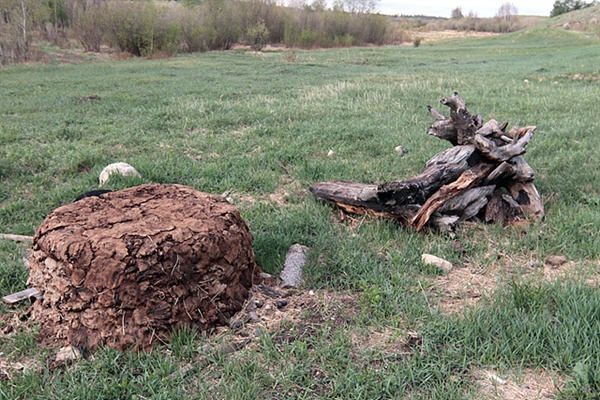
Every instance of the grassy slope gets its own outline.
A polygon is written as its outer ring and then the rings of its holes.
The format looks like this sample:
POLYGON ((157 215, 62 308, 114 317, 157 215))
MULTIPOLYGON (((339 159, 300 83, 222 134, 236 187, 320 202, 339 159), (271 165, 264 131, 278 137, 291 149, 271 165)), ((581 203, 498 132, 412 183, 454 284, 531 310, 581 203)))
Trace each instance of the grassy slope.
MULTIPOLYGON (((518 274, 483 306, 460 318, 443 316, 425 294, 441 271, 420 265, 420 253, 432 252, 461 265, 480 265, 483 270, 496 263, 515 263, 517 271, 529 261, 543 261, 548 254, 564 254, 589 276, 597 273, 600 245, 600 168, 595 161, 598 157, 600 123, 597 117, 600 55, 597 41, 571 32, 535 29, 488 39, 470 39, 418 47, 365 48, 306 52, 254 54, 239 52, 201 54, 165 60, 91 64, 15 66, 0 70, 0 171, 0 232, 32 234, 50 210, 97 186, 97 175, 108 162, 127 161, 140 170, 142 180, 113 182, 115 189, 146 182, 181 183, 215 194, 231 190, 254 234, 258 262, 267 270, 277 274, 288 246, 299 241, 313 248, 307 272, 309 287, 357 291, 362 312, 342 327, 321 323, 309 334, 291 329, 292 340, 282 341, 278 331, 263 333, 254 348, 230 359, 220 358, 191 377, 164 381, 164 377, 202 353, 203 341, 186 332, 171 343, 172 353, 122 354, 107 350, 67 371, 50 373, 43 366, 0 383, 0 396, 58 398, 213 397, 240 398, 391 397, 400 394, 429 398, 478 397, 471 373, 480 366, 545 367, 577 378, 598 367, 599 295, 581 283, 532 284, 518 274), (359 226, 341 225, 332 218, 332 207, 315 202, 305 189, 317 180, 336 179, 376 182, 411 176, 420 171, 425 161, 448 145, 423 133, 431 122, 425 107, 457 90, 473 110, 491 118, 539 126, 526 157, 537 173, 536 183, 547 206, 547 221, 524 232, 510 228, 465 226, 458 236, 467 253, 455 253, 452 239, 434 234, 417 234, 384 221, 365 220, 359 226), (425 334, 424 347, 404 356, 385 348, 356 346, 355 339, 374 331, 419 330, 425 334), (286 204, 243 201, 250 196, 257 198, 283 188, 290 192, 286 204), (78 104, 79 97, 101 95, 101 101, 78 104), (399 144, 407 151, 401 156, 393 150, 399 144)), ((26 272, 19 261, 23 248, 4 241, 0 245, 1 294, 25 288, 26 272)), ((33 343, 31 330, 25 329, 12 337, 0 339, 0 351, 6 360, 39 359, 49 351, 33 343)), ((580 380, 576 389, 594 386, 592 379, 580 380)), ((15 311, 1 306, 6 319, 15 311)))

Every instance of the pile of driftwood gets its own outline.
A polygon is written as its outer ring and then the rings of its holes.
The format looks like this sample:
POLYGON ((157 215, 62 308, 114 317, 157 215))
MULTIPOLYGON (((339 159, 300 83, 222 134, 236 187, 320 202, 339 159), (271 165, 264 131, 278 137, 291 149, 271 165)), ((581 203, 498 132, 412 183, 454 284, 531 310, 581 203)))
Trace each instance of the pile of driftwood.
POLYGON ((333 202, 345 211, 357 214, 372 214, 387 217, 412 226, 419 230, 426 224, 443 231, 453 230, 459 221, 467 220, 477 216, 485 221, 505 224, 526 216, 535 220, 544 218, 544 208, 539 195, 533 183, 534 171, 521 156, 536 130, 535 126, 515 127, 507 131, 508 122, 499 123, 492 119, 484 124, 481 115, 472 116, 463 100, 455 92, 451 97, 441 100, 442 104, 450 108, 450 118, 445 117, 433 107, 427 106, 435 122, 428 129, 427 133, 450 142, 454 146, 436 155, 427 162, 422 173, 408 180, 396 180, 377 185, 339 181, 328 181, 315 184, 309 189, 317 198, 333 202))

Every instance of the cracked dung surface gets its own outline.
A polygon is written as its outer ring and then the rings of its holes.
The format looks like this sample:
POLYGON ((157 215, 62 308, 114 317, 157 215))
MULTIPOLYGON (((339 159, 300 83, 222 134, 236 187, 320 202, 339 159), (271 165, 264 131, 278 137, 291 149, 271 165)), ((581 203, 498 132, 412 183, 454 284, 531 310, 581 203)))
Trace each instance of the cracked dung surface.
POLYGON ((46 343, 58 342, 84 348, 106 345, 121 349, 129 347, 147 348, 179 327, 192 324, 206 331, 225 323, 241 308, 253 283, 259 282, 260 268, 256 265, 252 248, 252 236, 237 209, 222 197, 203 193, 181 185, 148 184, 84 199, 55 209, 41 225, 35 235, 28 283, 43 294, 43 299, 33 304, 32 318, 41 324, 39 338, 46 343))

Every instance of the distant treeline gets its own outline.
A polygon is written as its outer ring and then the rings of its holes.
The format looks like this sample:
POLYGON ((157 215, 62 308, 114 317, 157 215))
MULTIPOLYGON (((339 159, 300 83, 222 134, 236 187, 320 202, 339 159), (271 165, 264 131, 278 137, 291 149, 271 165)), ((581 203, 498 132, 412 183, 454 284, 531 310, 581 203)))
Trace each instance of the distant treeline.
POLYGON ((300 7, 282 7, 273 0, 190 0, 182 2, 104 0, 1 0, 0 5, 0 63, 24 61, 32 57, 32 38, 55 42, 76 40, 88 51, 99 51, 103 46, 140 56, 150 56, 157 53, 169 54, 229 49, 235 44, 246 44, 259 51, 267 44, 279 44, 287 46, 305 48, 350 46, 370 44, 379 45, 396 42, 399 38, 393 32, 390 18, 380 15, 361 12, 350 12, 339 6, 328 10, 322 0, 300 7))
POLYGON ((275 0, 188 0, 172 1, 150 0, 0 0, 0 65, 39 58, 32 43, 50 42, 62 47, 81 46, 87 51, 97 52, 104 48, 140 56, 171 55, 182 52, 199 52, 213 50, 227 50, 238 44, 247 45, 259 51, 268 44, 302 48, 318 48, 394 44, 413 41, 415 47, 420 43, 419 32, 437 30, 479 31, 501 33, 522 29, 523 25, 517 15, 489 18, 479 18, 475 15, 441 18, 422 16, 387 16, 367 12, 374 10, 377 0, 335 0, 329 9, 325 0, 293 0, 294 7, 283 7, 275 0), (407 32, 417 35, 415 40, 407 32))

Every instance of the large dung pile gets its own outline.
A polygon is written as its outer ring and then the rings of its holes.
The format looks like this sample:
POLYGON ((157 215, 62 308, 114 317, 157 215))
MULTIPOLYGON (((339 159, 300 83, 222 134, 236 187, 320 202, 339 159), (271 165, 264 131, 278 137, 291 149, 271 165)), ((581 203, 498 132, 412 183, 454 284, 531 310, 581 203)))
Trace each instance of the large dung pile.
POLYGON ((146 348, 179 327, 193 325, 205 330, 223 324, 241 308, 253 283, 257 282, 260 270, 254 260, 251 234, 237 209, 220 196, 206 194, 181 185, 149 184, 84 199, 54 210, 41 225, 35 235, 28 283, 43 294, 43 298, 34 303, 32 317, 41 324, 40 339, 46 342, 57 342, 87 348, 105 345, 123 349, 127 347, 146 348))

